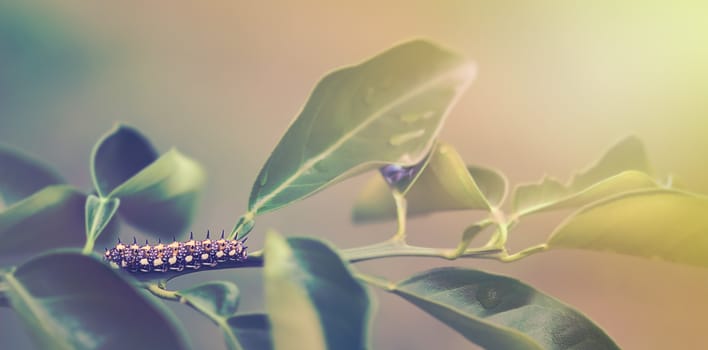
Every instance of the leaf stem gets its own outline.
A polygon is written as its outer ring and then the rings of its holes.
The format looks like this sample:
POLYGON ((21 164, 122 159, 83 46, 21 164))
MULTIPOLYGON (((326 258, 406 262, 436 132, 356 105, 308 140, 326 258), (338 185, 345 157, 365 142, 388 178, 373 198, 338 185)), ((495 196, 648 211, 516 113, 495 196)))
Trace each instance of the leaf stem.
POLYGON ((511 255, 504 253, 498 257, 500 261, 505 262, 513 262, 522 259, 531 255, 545 251, 549 248, 546 243, 541 244, 529 247, 511 255))
POLYGON ((359 273, 358 272, 354 274, 354 277, 366 283, 380 288, 386 291, 392 292, 391 291, 395 290, 395 284, 381 277, 359 273))
POLYGON ((174 301, 183 302, 181 296, 175 291, 170 291, 161 287, 162 282, 158 283, 148 283, 144 284, 145 289, 146 289, 154 295, 160 298, 174 301))
POLYGON ((396 210, 397 226, 397 230, 392 239, 393 240, 401 242, 405 242, 406 238, 406 222, 407 202, 405 198, 404 194, 396 190, 395 189, 392 193, 395 202, 396 210))

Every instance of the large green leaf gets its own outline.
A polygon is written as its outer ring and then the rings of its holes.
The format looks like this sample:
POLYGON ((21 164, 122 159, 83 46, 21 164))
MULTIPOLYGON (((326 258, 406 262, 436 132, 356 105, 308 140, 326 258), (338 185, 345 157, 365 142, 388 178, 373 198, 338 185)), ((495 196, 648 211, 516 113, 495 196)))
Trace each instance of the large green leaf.
POLYGON ((49 185, 60 184, 65 182, 55 172, 45 165, 12 148, 0 145, 0 202, 8 206, 33 194, 49 185))
POLYGON ((106 197, 117 187, 132 177, 157 159, 159 155, 147 138, 136 129, 130 126, 118 124, 98 141, 94 147, 91 158, 91 174, 97 193, 101 196, 106 197))
POLYGON ((368 347, 369 298, 363 286, 353 278, 346 265, 333 249, 318 240, 306 238, 284 238, 278 234, 271 232, 266 236, 264 277, 265 282, 266 305, 271 324, 275 349, 289 349, 297 344, 298 348, 313 350, 324 349, 363 349, 368 347))
POLYGON ((652 172, 643 144, 638 138, 632 136, 622 140, 608 150, 598 162, 587 170, 574 176, 573 180, 566 186, 554 179, 546 178, 540 183, 536 184, 520 185, 515 189, 512 202, 513 210, 520 216, 542 211, 569 208, 578 208, 582 206, 609 196, 634 190, 650 188, 659 186, 651 176, 652 172))
POLYGON ((300 114, 291 125, 272 153, 256 179, 249 201, 249 213, 256 214, 271 211, 308 196, 335 182, 342 180, 356 173, 392 163, 407 166, 418 163, 427 154, 451 107, 475 76, 475 65, 458 55, 425 41, 417 40, 402 44, 358 65, 341 69, 326 76, 315 88, 300 114))
POLYGON ((50 248, 78 246, 82 245, 85 239, 84 226, 84 209, 85 195, 68 185, 53 185, 45 188, 21 201, 17 202, 0 213, 0 254, 19 254, 36 253, 50 248))
POLYGON ((486 273, 475 270, 456 268, 441 268, 422 273, 398 283, 390 289, 393 293, 398 294, 462 334, 469 340, 489 349, 618 349, 617 345, 599 328, 583 315, 553 298, 546 295, 515 279, 486 273))
POLYGON ((189 348, 183 332, 177 325, 174 319, 161 304, 155 303, 145 294, 138 291, 107 265, 91 257, 69 252, 61 252, 37 257, 3 277, 8 288, 7 294, 11 305, 21 318, 41 349, 185 349, 189 348))
POLYGON ((162 237, 168 238, 186 229, 190 223, 197 205, 198 196, 204 185, 205 175, 203 169, 197 162, 174 149, 167 152, 158 158, 152 146, 147 139, 134 128, 120 125, 102 137, 94 148, 92 163, 92 172, 96 189, 103 197, 120 198, 121 202, 119 212, 124 219, 137 227, 162 237))
POLYGON ((550 248, 575 248, 607 251, 650 258, 654 258, 687 264, 708 267, 708 201, 708 197, 680 191, 664 189, 655 189, 629 193, 613 197, 593 204, 582 209, 570 217, 555 230, 548 243, 550 248))
POLYGON ((227 322, 233 332, 244 350, 269 350, 273 348, 270 323, 266 314, 247 314, 245 315, 239 315, 229 318, 227 322))
MULTIPOLYGON (((461 156, 451 145, 440 142, 434 149, 429 161, 416 181, 406 193, 407 205, 407 214, 411 216, 426 214, 439 211, 469 209, 479 209, 488 210, 501 204, 506 191, 506 179, 497 171, 477 166, 466 166, 461 156)), ((353 221, 360 222, 396 219, 396 207, 388 185, 380 176, 374 176, 367 184, 355 202, 353 213, 353 221)))

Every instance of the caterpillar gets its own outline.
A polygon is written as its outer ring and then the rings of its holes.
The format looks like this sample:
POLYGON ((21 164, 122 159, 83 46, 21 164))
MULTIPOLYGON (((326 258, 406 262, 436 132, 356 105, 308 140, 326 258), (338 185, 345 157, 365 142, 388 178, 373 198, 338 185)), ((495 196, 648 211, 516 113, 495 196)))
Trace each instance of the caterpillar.
POLYGON ((225 240, 223 231, 220 240, 210 240, 208 231, 205 240, 194 240, 192 233, 190 239, 183 242, 174 240, 172 243, 166 244, 159 242, 155 245, 150 245, 147 240, 144 246, 139 245, 134 237, 132 244, 124 244, 119 240, 115 247, 110 249, 106 248, 104 259, 113 266, 133 273, 140 272, 146 273, 153 272, 182 271, 187 268, 196 270, 203 266, 214 267, 221 263, 231 262, 236 263, 245 261, 247 257, 247 248, 244 244, 246 240, 225 240))

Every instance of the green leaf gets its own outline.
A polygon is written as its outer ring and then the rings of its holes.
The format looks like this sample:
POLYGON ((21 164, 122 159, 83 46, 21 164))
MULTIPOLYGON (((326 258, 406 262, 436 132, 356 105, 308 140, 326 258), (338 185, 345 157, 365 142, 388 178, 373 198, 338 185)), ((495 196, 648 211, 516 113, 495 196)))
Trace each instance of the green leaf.
POLYGON ((474 64, 458 55, 425 41, 417 40, 402 44, 358 65, 341 69, 328 75, 318 83, 300 114, 291 125, 272 153, 256 179, 249 201, 249 212, 259 214, 274 210, 311 195, 329 185, 358 173, 393 163, 404 166, 414 165, 424 158, 429 151, 451 107, 475 76, 476 69, 474 64))
POLYGON ((136 129, 129 126, 118 124, 98 141, 93 150, 91 158, 91 172, 95 189, 101 197, 106 197, 112 191, 153 162, 158 158, 157 152, 148 140, 136 129))
POLYGON ((644 173, 636 171, 625 171, 601 181, 582 190, 576 191, 566 188, 556 181, 551 179, 545 179, 543 183, 539 185, 522 186, 517 188, 515 196, 515 208, 522 209, 517 212, 520 217, 531 213, 558 209, 573 208, 578 208, 591 203, 620 193, 644 189, 655 188, 659 186, 656 181, 644 173))
POLYGON ((182 302, 187 303, 216 323, 223 330, 227 348, 235 350, 242 350, 243 348, 232 326, 228 323, 228 319, 236 312, 240 296, 238 287, 234 283, 225 281, 215 281, 204 283, 178 292, 182 302))
POLYGON ((94 241, 102 232, 109 223, 118 209, 120 202, 119 198, 100 198, 93 195, 89 195, 86 200, 85 208, 86 236, 88 241, 94 241))
POLYGON ((245 315, 240 315, 229 318, 227 322, 230 327, 232 332, 235 334, 244 350, 269 350, 273 348, 270 323, 266 314, 249 314, 245 315))
MULTIPOLYGON (((477 209, 488 210, 501 204, 506 192, 506 179, 497 171, 477 166, 466 166, 461 156, 451 145, 440 142, 434 149, 427 166, 423 168, 421 174, 406 194, 408 216, 422 215, 440 211, 470 209, 477 209)), ((375 176, 367 184, 355 202, 353 213, 353 220, 358 223, 380 220, 396 219, 396 206, 388 186, 381 176, 375 176)))
POLYGON ((573 190, 579 190, 587 187, 609 177, 624 171, 632 170, 644 173, 650 175, 653 173, 645 148, 641 140, 635 136, 631 136, 622 140, 608 150, 602 158, 594 165, 587 170, 576 175, 573 179, 569 188, 573 190))
POLYGON ((130 223, 142 229, 150 231, 154 234, 169 238, 176 232, 181 232, 189 226, 197 206, 197 201, 205 181, 205 175, 201 166, 195 161, 176 150, 172 149, 135 175, 117 187, 108 196, 121 199, 121 206, 120 213, 130 223))
POLYGON ((286 239, 273 231, 266 236, 264 277, 265 281, 266 304, 273 334, 273 341, 276 349, 289 349, 296 343, 298 348, 315 350, 320 349, 363 349, 368 347, 368 335, 369 301, 367 293, 363 286, 353 278, 347 266, 332 248, 317 240, 306 238, 292 238, 286 239))
POLYGON ((649 258, 655 258, 680 263, 708 267, 708 197, 696 194, 666 189, 654 189, 623 194, 593 204, 582 209, 570 217, 555 230, 548 242, 549 248, 574 248, 613 252, 649 258))
POLYGON ((239 299, 239 289, 234 283, 225 281, 211 281, 183 290, 179 291, 179 295, 187 302, 201 312, 210 315, 215 318, 227 318, 233 315, 236 311, 239 299))
POLYGON ((0 202, 8 206, 27 197, 50 185, 65 183, 62 178, 51 169, 45 165, 12 148, 0 145, 0 202))
POLYGON ((618 349, 617 345, 599 328, 583 315, 560 302, 515 279, 474 270, 457 268, 441 268, 425 272, 400 282, 391 288, 392 292, 401 296, 460 333, 470 341, 489 349, 618 349))
POLYGON ((543 211, 570 208, 578 208, 606 197, 624 192, 657 187, 657 182, 651 177, 652 171, 643 144, 638 138, 632 136, 621 141, 615 145, 594 165, 587 170, 574 176, 573 180, 566 186, 554 179, 546 178, 539 184, 520 185, 515 189, 512 202, 513 210, 520 216, 543 211))
POLYGON ((54 185, 46 188, 12 205, 0 214, 0 254, 19 254, 36 253, 51 248, 77 246, 81 246, 85 240, 84 228, 84 211, 85 195, 68 185, 54 185))
POLYGON ((21 266, 14 272, 3 276, 8 288, 7 294, 11 305, 21 318, 40 348, 63 349, 188 349, 189 345, 184 337, 184 332, 179 328, 174 319, 161 304, 154 303, 147 295, 139 292, 108 266, 91 257, 69 252, 60 252, 38 257, 21 266))
POLYGON ((184 231, 190 224, 197 205, 198 196, 204 185, 205 175, 203 169, 197 162, 174 149, 167 152, 158 158, 152 146, 147 139, 134 128, 122 125, 118 125, 98 142, 94 149, 91 166, 95 186, 100 196, 110 198, 121 198, 119 214, 131 224, 152 234, 166 238, 172 237, 177 232, 184 231))

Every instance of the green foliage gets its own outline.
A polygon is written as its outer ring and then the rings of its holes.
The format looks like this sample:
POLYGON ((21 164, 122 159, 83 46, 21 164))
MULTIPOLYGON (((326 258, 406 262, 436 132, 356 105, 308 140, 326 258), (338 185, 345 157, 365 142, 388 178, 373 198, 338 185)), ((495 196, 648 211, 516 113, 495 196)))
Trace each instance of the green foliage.
POLYGON ((594 165, 584 172, 576 175, 567 187, 555 180, 547 178, 539 184, 523 185, 516 188, 513 197, 513 208, 517 215, 522 216, 541 211, 568 208, 578 208, 611 195, 623 192, 646 188, 657 187, 657 182, 651 178, 652 171, 643 146, 640 140, 635 137, 628 137, 614 146, 594 165))
POLYGON ((250 349, 248 348, 243 348, 237 336, 237 331, 231 324, 231 319, 236 318, 234 315, 237 310, 240 294, 237 286, 231 282, 221 281, 214 281, 201 284, 178 292, 181 301, 187 303, 216 323, 222 330, 228 349, 250 349))
MULTIPOLYGON (((407 213, 411 216, 426 214, 439 211, 469 209, 490 210, 500 204, 504 197, 506 190, 506 179, 497 171, 477 166, 466 166, 460 155, 451 145, 439 142, 432 152, 431 158, 416 181, 405 194, 407 201, 407 213)), ((381 176, 374 176, 369 181, 355 202, 353 213, 354 222, 365 222, 377 220, 396 219, 396 205, 388 189, 388 185, 381 176)))
POLYGON ((571 308, 523 283, 511 278, 490 274, 475 270, 455 268, 443 268, 425 272, 400 282, 390 288, 390 291, 401 296, 459 332, 469 340, 489 349, 619 349, 607 335, 584 316, 571 308))
POLYGON ((119 213, 128 222, 137 227, 164 238, 170 238, 177 232, 184 231, 190 223, 196 208, 198 196, 204 185, 205 177, 202 167, 194 160, 173 149, 159 157, 150 143, 140 132, 130 126, 118 125, 101 138, 94 148, 91 164, 92 176, 96 190, 101 197, 110 198, 119 198, 121 202, 119 213))
POLYGON ((273 231, 266 236, 264 273, 266 297, 266 305, 272 329, 273 341, 276 349, 287 349, 295 344, 302 349, 363 349, 368 347, 369 300, 367 292, 361 284, 353 278, 345 264, 333 249, 317 240, 306 238, 294 238, 286 239, 273 231))
POLYGON ((7 293, 10 304, 19 315, 41 348, 64 349, 131 348, 148 348, 185 349, 189 348, 183 332, 176 324, 173 317, 160 305, 154 302, 151 297, 139 292, 107 265, 91 257, 69 252, 61 252, 38 257, 2 276, 8 288, 7 293))
POLYGON ((231 317, 227 320, 228 324, 239 341, 244 350, 267 350, 274 349, 270 335, 271 328, 267 315, 263 314, 249 314, 231 317))
POLYGON ((385 164, 414 165, 426 156, 451 107, 474 77, 476 72, 474 64, 456 54, 425 41, 412 41, 400 45, 358 65, 341 69, 329 74, 318 83, 300 114, 291 125, 272 153, 255 181, 249 201, 248 210, 253 215, 274 210, 311 195, 329 185, 358 173, 377 168, 385 164))
POLYGON ((23 254, 38 253, 44 250, 53 248, 75 246, 82 244, 85 238, 84 229, 84 207, 85 195, 66 185, 54 185, 45 188, 12 205, 0 213, 0 254, 23 254))
POLYGON ((554 231, 547 244, 551 247, 578 248, 613 252, 649 258, 654 258, 697 266, 708 267, 708 197, 669 189, 655 189, 622 194, 593 204, 584 208, 569 218, 554 231))
POLYGON ((187 302, 203 313, 207 313, 227 318, 233 315, 236 311, 240 295, 238 288, 235 284, 224 281, 209 282, 195 286, 179 291, 179 295, 187 302))
MULTIPOLYGON (((102 197, 100 198, 93 195, 89 195, 86 200, 85 209, 85 214, 86 222, 85 229, 87 242, 94 242, 108 224, 118 209, 120 202, 119 198, 108 198, 102 197)), ((93 249, 87 249, 87 253, 93 249)))
POLYGON ((508 263, 553 248, 576 248, 613 252, 708 267, 708 197, 662 186, 653 176, 642 142, 632 136, 612 147, 596 164, 575 176, 567 185, 548 177, 536 184, 516 186, 506 214, 507 178, 496 170, 466 163, 453 146, 436 140, 439 131, 451 107, 474 77, 475 67, 470 61, 428 42, 417 40, 396 46, 358 65, 341 69, 324 76, 261 170, 252 189, 247 211, 240 219, 229 238, 248 236, 258 214, 273 211, 361 172, 379 168, 406 171, 405 176, 382 178, 379 173, 368 183, 354 205, 354 221, 398 219, 398 230, 389 241, 341 251, 315 238, 286 238, 273 232, 266 235, 265 250, 253 252, 246 263, 220 264, 214 269, 263 267, 266 313, 236 314, 241 293, 235 283, 215 280, 174 292, 166 289, 167 280, 196 270, 175 271, 132 277, 97 260, 92 254, 95 240, 121 217, 137 227, 163 237, 184 232, 191 221, 206 176, 199 163, 173 149, 160 156, 147 138, 134 127, 118 125, 101 138, 94 148, 90 167, 96 194, 85 194, 64 184, 51 169, 17 152, 0 147, 0 195, 8 206, 0 214, 0 254, 33 253, 66 245, 76 247, 84 244, 83 254, 61 251, 34 257, 20 267, 0 267, 0 306, 12 306, 41 348, 123 348, 178 349, 190 347, 173 317, 140 288, 162 299, 181 302, 196 310, 221 329, 228 349, 368 349, 371 299, 361 281, 401 296, 455 330, 470 341, 488 348, 519 349, 616 349, 617 345, 597 326, 579 312, 517 280, 470 269, 444 268, 424 272, 397 283, 355 272, 349 263, 397 256, 494 259, 508 263), (488 216, 467 226, 457 246, 441 248, 411 246, 406 242, 405 217, 454 210, 479 210, 488 216), (511 254, 506 245, 519 221, 530 214, 559 209, 574 209, 545 242, 511 254), (489 227, 495 230, 484 246, 470 247, 473 238, 489 227))

